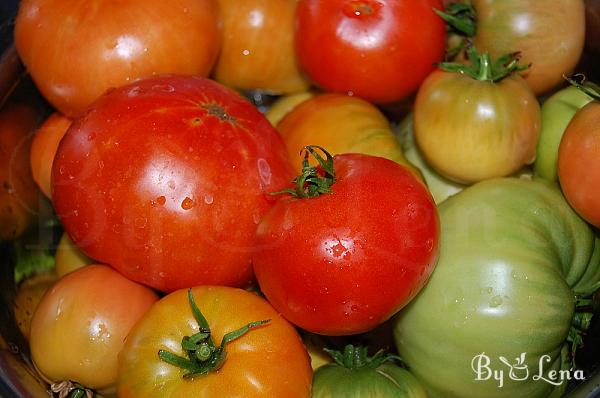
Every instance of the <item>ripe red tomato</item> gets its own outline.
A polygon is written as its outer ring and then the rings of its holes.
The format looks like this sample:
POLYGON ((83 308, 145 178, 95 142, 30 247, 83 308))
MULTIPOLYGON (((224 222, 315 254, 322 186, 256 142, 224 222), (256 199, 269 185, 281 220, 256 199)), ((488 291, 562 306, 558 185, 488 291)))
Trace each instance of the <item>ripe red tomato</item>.
POLYGON ((421 82, 434 68, 434 63, 443 59, 445 47, 445 22, 433 12, 433 8, 442 9, 442 3, 436 0, 299 0, 297 12, 296 49, 301 67, 315 83, 329 91, 350 93, 377 103, 388 103, 403 99, 415 91, 421 82))
POLYGON ((561 187, 565 196, 569 203, 577 212, 584 219, 600 229, 600 101, 596 100, 589 103, 579 110, 571 120, 568 125, 561 140, 558 153, 558 173, 561 187))
POLYGON ((99 96, 109 88, 122 85, 141 77, 162 73, 171 73, 208 75, 216 61, 220 47, 220 15, 216 0, 132 0, 126 1, 98 0, 91 2, 83 2, 59 0, 25 0, 20 2, 19 12, 15 22, 15 45, 21 58, 39 89, 49 102, 64 114, 70 117, 78 116, 99 96))
POLYGON ((357 154, 342 154, 334 157, 336 181, 331 187, 332 193, 310 198, 282 197, 265 216, 257 228, 258 244, 253 260, 255 273, 261 289, 274 307, 293 323, 311 332, 329 335, 344 335, 365 332, 384 322, 411 300, 426 282, 434 267, 438 254, 439 224, 436 206, 425 186, 406 168, 386 158, 357 154))
POLYGON ((253 278, 250 256, 255 240, 255 229, 262 216, 275 202, 268 193, 285 186, 292 176, 292 168, 286 158, 286 150, 278 133, 255 107, 236 93, 211 80, 199 77, 169 75, 150 78, 117 89, 104 96, 81 118, 74 122, 59 145, 52 172, 52 198, 57 213, 70 237, 90 257, 115 267, 129 278, 163 291, 203 284, 247 285, 253 278))

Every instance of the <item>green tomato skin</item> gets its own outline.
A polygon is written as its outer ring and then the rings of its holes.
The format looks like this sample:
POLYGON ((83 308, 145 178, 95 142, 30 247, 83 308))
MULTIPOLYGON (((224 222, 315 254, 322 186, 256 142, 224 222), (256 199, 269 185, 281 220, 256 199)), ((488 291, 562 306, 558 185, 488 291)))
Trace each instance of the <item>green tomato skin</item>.
POLYGON ((597 287, 600 276, 599 242, 590 227, 576 215, 564 199, 556 185, 541 179, 502 178, 480 182, 451 197, 439 206, 442 229, 439 262, 427 285, 394 319, 394 334, 398 351, 416 377, 423 383, 431 397, 458 398, 532 398, 559 395, 565 384, 556 387, 542 380, 534 380, 533 376, 538 374, 541 355, 550 355, 550 361, 543 366, 544 374, 551 370, 567 369, 565 343, 574 312, 574 293, 590 293, 597 287), (490 369, 505 371, 502 388, 497 379, 477 380, 472 367, 473 358, 484 352, 491 360, 490 369), (522 353, 526 353, 525 363, 530 375, 524 381, 509 379, 509 368, 498 359, 503 355, 512 365, 522 353))
POLYGON ((376 368, 363 367, 358 369, 350 369, 331 363, 318 368, 314 373, 313 380, 312 398, 427 398, 426 391, 419 381, 408 371, 396 365, 388 363, 383 364, 376 368))
POLYGON ((536 160, 534 164, 534 171, 536 175, 554 182, 558 181, 557 169, 558 149, 565 129, 576 112, 592 100, 592 98, 572 85, 555 93, 544 102, 541 109, 541 115, 542 121, 540 135, 536 151, 536 160))

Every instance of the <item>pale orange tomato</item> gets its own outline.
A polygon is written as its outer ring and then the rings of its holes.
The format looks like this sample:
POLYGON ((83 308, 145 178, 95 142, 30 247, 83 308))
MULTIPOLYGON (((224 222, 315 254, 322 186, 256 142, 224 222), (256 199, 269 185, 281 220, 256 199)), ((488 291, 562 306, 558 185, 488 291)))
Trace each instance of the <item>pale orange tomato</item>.
POLYGON ((53 112, 38 129, 33 138, 30 154, 30 163, 33 179, 46 197, 51 198, 51 185, 50 185, 52 165, 59 143, 71 124, 71 120, 57 112, 53 112))

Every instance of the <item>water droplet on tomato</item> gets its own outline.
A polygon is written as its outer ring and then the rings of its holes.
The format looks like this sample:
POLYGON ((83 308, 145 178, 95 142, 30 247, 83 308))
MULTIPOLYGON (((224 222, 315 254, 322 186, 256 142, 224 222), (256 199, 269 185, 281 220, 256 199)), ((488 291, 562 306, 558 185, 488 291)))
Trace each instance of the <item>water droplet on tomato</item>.
POLYGON ((212 204, 214 199, 212 195, 208 194, 207 193, 204 197, 204 202, 209 205, 212 204))
POLYGON ((257 166, 259 174, 260 180, 263 186, 268 186, 271 184, 272 176, 270 166, 267 161, 263 158, 259 158, 257 162, 257 166))
POLYGON ((134 226, 137 228, 145 228, 145 227, 147 223, 147 219, 144 217, 137 217, 134 221, 134 226))
POLYGON ((176 88, 169 84, 158 84, 152 86, 152 90, 164 92, 174 92, 176 88))
POLYGON ((95 139, 97 134, 95 132, 91 132, 87 137, 88 141, 91 141, 95 139))
POLYGON ((160 278, 164 278, 166 275, 166 273, 161 271, 162 272, 158 272, 160 273, 158 274, 160 278))
POLYGON ((496 308, 497 307, 501 305, 502 305, 503 301, 502 297, 498 295, 495 296, 491 298, 489 303, 490 307, 496 308))
POLYGON ((156 198, 156 203, 160 205, 164 205, 166 203, 166 199, 165 196, 160 196, 156 198))
MULTIPOLYGON (((188 210, 194 207, 195 206, 195 202, 190 198, 186 196, 184 200, 182 201, 181 205, 182 209, 187 210, 188 210)), ((206 202, 206 199, 205 200, 206 202)))

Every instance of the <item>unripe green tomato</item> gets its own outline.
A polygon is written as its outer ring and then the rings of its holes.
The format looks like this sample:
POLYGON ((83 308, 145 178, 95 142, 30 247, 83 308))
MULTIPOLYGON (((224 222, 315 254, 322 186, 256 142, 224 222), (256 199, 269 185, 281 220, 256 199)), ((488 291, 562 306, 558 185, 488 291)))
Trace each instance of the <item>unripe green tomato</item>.
POLYGON ((321 366, 314 372, 312 398, 427 398, 426 391, 419 381, 408 371, 385 358, 385 354, 378 358, 366 359, 366 348, 355 348, 347 346, 344 354, 338 353, 339 357, 329 364, 321 366), (353 352, 348 352, 349 348, 353 352), (340 361, 341 357, 345 360, 340 361))

